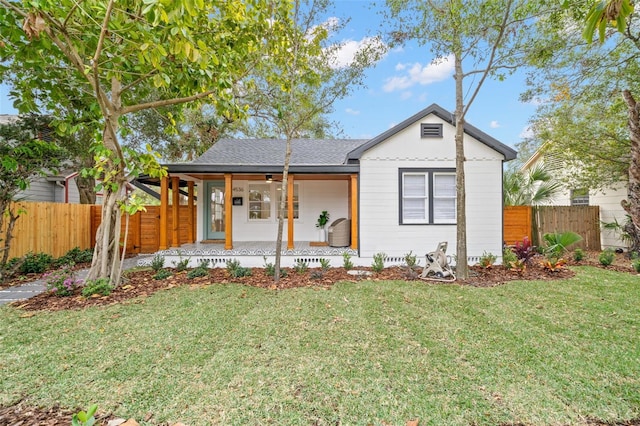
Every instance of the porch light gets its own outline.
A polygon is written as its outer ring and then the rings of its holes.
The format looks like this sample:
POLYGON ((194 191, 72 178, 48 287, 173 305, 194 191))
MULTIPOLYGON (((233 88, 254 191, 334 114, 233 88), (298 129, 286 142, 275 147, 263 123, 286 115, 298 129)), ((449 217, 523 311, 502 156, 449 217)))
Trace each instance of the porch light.
POLYGON ((267 183, 271 183, 273 180, 273 178, 271 174, 267 174, 266 176, 265 174, 266 181, 267 183))

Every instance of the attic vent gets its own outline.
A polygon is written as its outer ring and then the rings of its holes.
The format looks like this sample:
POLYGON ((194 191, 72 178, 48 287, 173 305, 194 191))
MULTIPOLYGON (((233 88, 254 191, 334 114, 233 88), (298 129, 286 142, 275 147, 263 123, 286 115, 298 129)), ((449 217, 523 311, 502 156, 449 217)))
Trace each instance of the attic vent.
POLYGON ((421 123, 421 138, 441 138, 443 135, 443 128, 442 124, 434 123, 421 123))

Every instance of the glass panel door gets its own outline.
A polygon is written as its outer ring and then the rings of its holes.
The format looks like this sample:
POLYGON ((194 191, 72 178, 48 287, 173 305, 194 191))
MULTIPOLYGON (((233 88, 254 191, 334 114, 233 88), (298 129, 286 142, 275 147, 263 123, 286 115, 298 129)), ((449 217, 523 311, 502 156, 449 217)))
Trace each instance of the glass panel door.
POLYGON ((225 208, 224 181, 209 181, 206 185, 208 197, 208 201, 205 206, 206 214, 205 234, 206 239, 216 240, 225 239, 225 208))

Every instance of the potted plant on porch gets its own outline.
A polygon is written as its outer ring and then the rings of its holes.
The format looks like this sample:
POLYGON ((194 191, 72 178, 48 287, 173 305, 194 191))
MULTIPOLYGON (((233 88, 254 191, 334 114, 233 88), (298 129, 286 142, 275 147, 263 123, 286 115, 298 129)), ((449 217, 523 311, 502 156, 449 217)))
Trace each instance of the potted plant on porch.
POLYGON ((326 232, 325 227, 327 224, 329 220, 330 215, 329 215, 328 211, 324 210, 326 211, 322 211, 317 220, 316 226, 319 230, 318 234, 319 242, 325 242, 326 240, 326 232))

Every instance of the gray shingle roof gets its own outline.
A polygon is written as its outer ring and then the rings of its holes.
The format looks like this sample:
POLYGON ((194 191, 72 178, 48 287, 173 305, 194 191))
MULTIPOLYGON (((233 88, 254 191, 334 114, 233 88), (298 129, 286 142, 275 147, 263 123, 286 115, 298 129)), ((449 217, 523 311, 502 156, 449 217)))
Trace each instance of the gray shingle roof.
MULTIPOLYGON (((221 139, 199 158, 193 161, 193 164, 226 165, 275 165, 282 166, 284 162, 286 140, 262 139, 221 139)), ((336 140, 302 139, 294 139, 292 143, 292 150, 291 165, 301 166, 306 165, 346 165, 347 155, 352 151, 369 140, 340 139, 336 140)))

